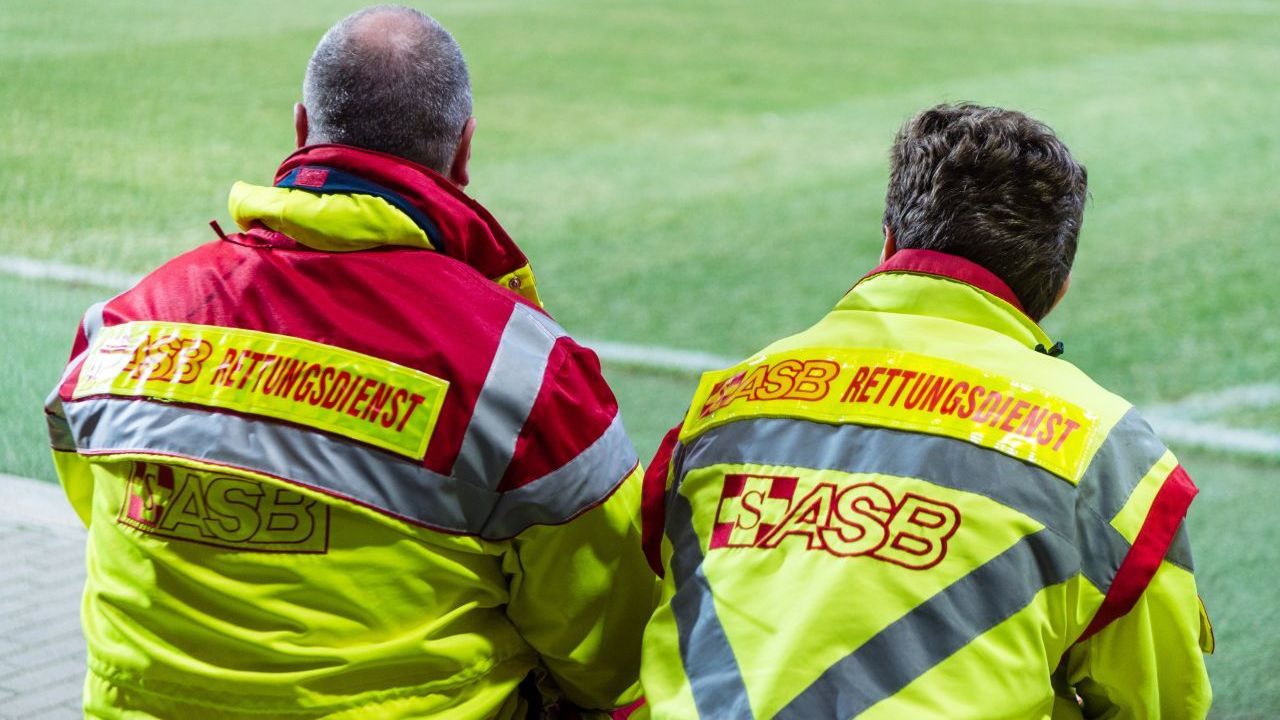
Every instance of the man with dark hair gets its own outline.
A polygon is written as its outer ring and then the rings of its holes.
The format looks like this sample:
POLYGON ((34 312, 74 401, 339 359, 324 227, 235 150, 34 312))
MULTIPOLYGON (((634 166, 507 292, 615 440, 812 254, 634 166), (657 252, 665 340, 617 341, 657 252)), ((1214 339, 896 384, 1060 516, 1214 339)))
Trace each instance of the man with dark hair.
POLYGON ((1017 112, 962 105, 937 107, 925 112, 899 130, 891 154, 891 174, 884 216, 887 257, 897 249, 931 250, 959 256, 995 273, 1013 291, 1030 318, 1039 322, 1065 293, 1077 243, 1086 196, 1087 174, 1048 127, 1017 112))
POLYGON ((1201 652, 1212 650, 1212 633, 1197 596, 1184 517, 1197 488, 1135 410, 1059 357, 1063 349, 1037 325, 1066 291, 1086 195, 1086 173, 1050 129, 1021 113, 963 104, 932 108, 909 120, 895 140, 886 206, 882 263, 854 287, 826 318, 798 335, 776 342, 735 367, 704 375, 685 421, 664 440, 645 480, 645 542, 652 566, 665 575, 663 602, 646 631, 641 681, 654 718, 1042 718, 1054 717, 1201 718, 1208 712, 1210 689, 1201 652))
POLYGON ((55 461, 68 497, 90 530, 83 618, 89 658, 84 703, 88 716, 179 718, 525 718, 558 696, 562 706, 609 714, 637 700, 640 635, 655 601, 656 583, 640 548, 640 469, 593 352, 577 344, 542 310, 527 260, 500 225, 464 192, 474 127, 467 67, 454 39, 434 20, 412 9, 377 6, 342 20, 323 37, 307 69, 303 102, 294 111, 299 149, 284 161, 269 188, 236 183, 229 206, 241 230, 174 259, 119 296, 89 309, 74 343, 72 359, 46 407, 55 461))

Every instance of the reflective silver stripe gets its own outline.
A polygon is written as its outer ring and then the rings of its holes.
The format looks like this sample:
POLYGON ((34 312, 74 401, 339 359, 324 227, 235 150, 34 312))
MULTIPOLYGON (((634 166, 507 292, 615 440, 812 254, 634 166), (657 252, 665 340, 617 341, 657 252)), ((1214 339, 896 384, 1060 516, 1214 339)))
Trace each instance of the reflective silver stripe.
POLYGON ((297 427, 228 414, 141 400, 97 398, 65 404, 81 452, 90 454, 140 452, 173 455, 261 472, 285 480, 349 498, 358 502, 440 530, 478 534, 496 501, 496 493, 450 479, 389 453, 297 427))
POLYGON ((941 486, 982 495, 1024 514, 1067 538, 1076 534, 1075 489, 1071 484, 1037 466, 957 439, 860 425, 833 425, 797 419, 757 418, 737 421, 706 432, 689 443, 682 465, 682 472, 721 463, 742 463, 789 466, 854 473, 872 473, 924 479, 941 486))
POLYGON ((1124 506, 1133 490, 1163 456, 1167 450, 1150 426, 1134 408, 1130 408, 1111 431, 1089 464, 1079 484, 1083 502, 1094 509, 1107 520, 1113 519, 1124 506))
POLYGON ((513 537, 532 525, 563 523, 603 501, 622 483, 638 461, 619 414, 601 436, 574 459, 553 471, 523 486, 501 494, 482 534, 487 538, 496 539, 513 537))
POLYGON ((703 552, 692 519, 692 508, 688 500, 678 492, 668 494, 667 534, 673 546, 671 563, 675 592, 670 602, 677 628, 681 658, 699 716, 703 718, 729 718, 749 720, 754 717, 738 663, 717 614, 712 590, 702 570, 703 552))
POLYGON ((1103 593, 1108 591, 1120 566, 1131 547, 1127 540, 1110 523, 1107 519, 1095 514, 1089 508, 1082 508, 1079 514, 1075 542, 1078 549, 1081 574, 1103 593))
POLYGON ((550 354, 558 338, 565 336, 564 331, 547 317, 522 305, 517 305, 508 320, 464 436, 452 475, 478 486, 491 489, 496 488, 511 461, 519 435, 540 391, 550 354))
POLYGON ((592 445, 564 466, 523 487, 503 494, 435 473, 412 461, 337 437, 271 421, 145 400, 95 398, 66 404, 78 449, 87 454, 142 452, 189 458, 258 472, 349 499, 370 507, 438 530, 476 535, 493 540, 511 538, 533 525, 564 523, 607 498, 635 466, 636 458, 619 417, 592 445))
POLYGON ((1179 528, 1172 541, 1166 555, 1166 560, 1190 572, 1194 572, 1194 560, 1185 520, 1179 524, 1179 528))
POLYGON ((1045 530, 1026 536, 999 555, 920 604, 832 666, 774 717, 807 720, 818 718, 850 718, 893 695, 939 663, 1030 604, 1043 589, 1064 582, 1075 573, 1074 552, 1070 544, 1052 532, 1045 530))
POLYGON ((89 306, 81 321, 87 338, 86 347, 68 363, 63 373, 46 398, 45 405, 47 427, 51 445, 55 450, 66 451, 75 451, 74 438, 66 418, 60 394, 60 389, 74 371, 83 362, 92 346, 95 337, 104 324, 103 314, 107 300, 89 306))

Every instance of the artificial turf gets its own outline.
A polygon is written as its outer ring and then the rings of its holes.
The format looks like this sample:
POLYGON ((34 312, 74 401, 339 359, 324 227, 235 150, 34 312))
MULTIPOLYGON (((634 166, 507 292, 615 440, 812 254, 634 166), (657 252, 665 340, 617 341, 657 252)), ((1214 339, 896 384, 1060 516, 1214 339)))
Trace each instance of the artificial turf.
MULTIPOLYGON (((1279 205, 1275 184, 1280 155, 1280 2, 1264 0, 1036 0, 713 2, 449 0, 422 5, 454 31, 470 61, 479 123, 470 190, 500 218, 532 258, 548 308, 575 335, 741 355, 818 319, 876 258, 889 143, 901 121, 936 102, 968 100, 1022 109, 1052 125, 1089 169, 1091 194, 1072 291, 1045 326, 1068 347, 1066 358, 1135 403, 1154 403, 1280 377, 1279 205)), ((136 273, 213 236, 204 223, 215 217, 228 226, 225 192, 236 178, 265 183, 292 145, 291 112, 307 57, 322 31, 357 3, 327 1, 180 3, 0 0, 0 253, 136 273)), ((1279 466, 1200 453, 1183 458, 1204 491, 1192 514, 1203 588, 1219 632, 1216 718, 1280 716, 1277 530, 1270 518, 1280 499, 1279 466)), ((103 289, 0 278, 1 366, 0 471, 50 478, 38 406, 65 358, 76 317, 103 289)), ((607 367, 637 446, 647 452, 680 414, 695 381, 689 376, 607 367)), ((1276 424, 1276 408, 1253 408, 1235 418, 1244 426, 1276 424)))

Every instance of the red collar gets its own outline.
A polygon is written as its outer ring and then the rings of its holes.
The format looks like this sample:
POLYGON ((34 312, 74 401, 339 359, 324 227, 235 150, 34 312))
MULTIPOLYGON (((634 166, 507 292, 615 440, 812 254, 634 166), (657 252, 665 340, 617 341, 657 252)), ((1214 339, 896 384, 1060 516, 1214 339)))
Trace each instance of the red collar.
POLYGON ((959 256, 936 251, 919 249, 904 249, 898 251, 887 260, 865 276, 864 280, 882 273, 901 272, 928 275, 945 278, 964 283, 986 292, 1005 301, 1024 314, 1026 313, 1017 297, 1005 282, 985 267, 959 256))
POLYGON ((402 197, 433 221, 443 236, 443 253, 465 263, 491 279, 500 278, 528 264, 527 258, 493 216, 483 207, 439 174, 423 166, 389 154, 336 144, 320 144, 302 147, 283 161, 274 179, 278 182, 295 169, 313 165, 322 168, 332 168, 358 176, 390 190, 402 197))

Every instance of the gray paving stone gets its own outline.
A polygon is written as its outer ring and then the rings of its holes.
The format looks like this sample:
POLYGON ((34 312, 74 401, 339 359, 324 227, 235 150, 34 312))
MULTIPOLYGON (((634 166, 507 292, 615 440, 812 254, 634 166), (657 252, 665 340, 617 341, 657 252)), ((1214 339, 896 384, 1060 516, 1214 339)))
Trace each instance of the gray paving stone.
POLYGON ((29 644, 48 643, 54 640, 68 637, 79 632, 80 628, 79 616, 74 615, 54 618, 42 623, 23 626, 11 631, 11 638, 20 643, 29 644))
POLYGON ((33 644, 6 657, 11 668, 33 667, 52 662, 64 662, 67 657, 75 658, 84 654, 78 651, 78 647, 82 642, 81 636, 78 632, 73 635, 53 638, 47 643, 33 644), (69 648, 76 651, 69 653, 65 651, 69 648))
POLYGON ((22 694, 5 701, 4 712, 16 718, 49 717, 65 718, 75 717, 74 710, 69 716, 65 705, 69 690, 79 692, 79 682, 69 685, 65 682, 22 694))
POLYGON ((35 714, 31 716, 31 720, 70 720, 82 717, 81 707, 78 702, 73 704, 63 704, 35 714))
POLYGON ((79 623, 80 596, 84 578, 84 530, 73 517, 68 517, 65 499, 57 487, 0 474, 0 719, 78 718, 85 666, 83 640, 79 623))
POLYGON ((56 595, 40 595, 28 593, 23 599, 23 604, 11 614, 8 622, 16 626, 24 626, 54 621, 65 618, 69 615, 74 618, 78 618, 82 581, 64 588, 56 595))

